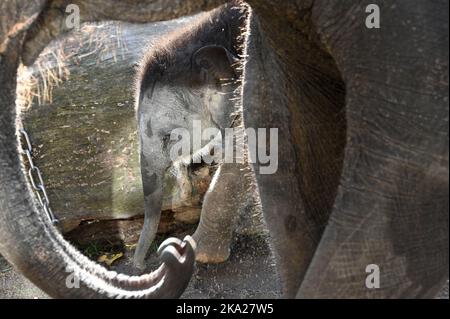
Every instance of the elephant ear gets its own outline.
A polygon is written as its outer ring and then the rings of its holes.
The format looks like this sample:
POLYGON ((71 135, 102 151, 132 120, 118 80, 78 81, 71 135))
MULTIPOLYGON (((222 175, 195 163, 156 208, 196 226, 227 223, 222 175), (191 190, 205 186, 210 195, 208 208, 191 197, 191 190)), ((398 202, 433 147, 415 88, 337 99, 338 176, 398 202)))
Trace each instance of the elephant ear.
POLYGON ((240 60, 225 47, 217 45, 209 45, 201 48, 193 54, 193 70, 203 84, 211 85, 219 87, 224 83, 237 79, 238 75, 236 70, 237 62, 240 60))

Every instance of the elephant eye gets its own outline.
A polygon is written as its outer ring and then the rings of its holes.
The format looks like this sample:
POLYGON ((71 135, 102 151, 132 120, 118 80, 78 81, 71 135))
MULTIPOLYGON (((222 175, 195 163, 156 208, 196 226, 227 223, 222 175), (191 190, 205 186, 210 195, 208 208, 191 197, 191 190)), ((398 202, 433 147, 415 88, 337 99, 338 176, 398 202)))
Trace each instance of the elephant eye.
POLYGON ((199 64, 200 66, 206 70, 209 70, 211 67, 211 65, 209 61, 204 59, 202 59, 199 64))
POLYGON ((167 148, 170 143, 171 139, 171 134, 169 133, 167 134, 165 134, 162 139, 163 147, 163 148, 167 148))
POLYGON ((156 80, 154 80, 150 88, 147 90, 146 95, 149 100, 151 100, 153 96, 156 84, 156 80))

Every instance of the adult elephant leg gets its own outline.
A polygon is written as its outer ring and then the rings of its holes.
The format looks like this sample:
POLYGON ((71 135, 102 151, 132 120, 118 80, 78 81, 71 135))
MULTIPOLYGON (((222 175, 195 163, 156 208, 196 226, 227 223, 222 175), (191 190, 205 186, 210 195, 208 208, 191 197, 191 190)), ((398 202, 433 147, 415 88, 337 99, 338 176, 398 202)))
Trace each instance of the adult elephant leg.
MULTIPOLYGON (((265 222, 268 227, 284 297, 295 297, 314 253, 329 215, 335 195, 340 174, 345 138, 345 119, 342 112, 344 97, 343 84, 332 59, 301 30, 293 27, 292 21, 287 21, 286 17, 291 16, 285 13, 287 2, 282 2, 276 11, 260 2, 252 1, 255 14, 252 19, 252 30, 249 38, 245 76, 248 80, 244 82, 243 110, 244 114, 244 124, 246 128, 265 128, 268 136, 269 128, 278 128, 278 169, 272 174, 264 174, 262 165, 258 162, 253 165, 257 180, 265 222)), ((300 22, 300 13, 295 19, 295 23, 300 22)), ((256 159, 256 153, 251 158, 256 159)))
POLYGON ((226 261, 230 254, 231 237, 237 221, 239 208, 250 190, 247 186, 249 177, 245 175, 250 173, 249 168, 242 164, 230 163, 223 163, 219 167, 213 178, 209 189, 205 196, 199 224, 193 236, 194 239, 197 244, 196 255, 196 260, 203 263, 218 263, 226 261))
POLYGON ((364 24, 365 7, 370 1, 344 7, 333 1, 321 1, 314 10, 314 19, 324 42, 334 56, 345 80, 347 89, 346 106, 348 129, 344 168, 333 212, 297 297, 335 297, 404 298, 433 297, 448 278, 449 228, 448 169, 449 165, 448 110, 448 1, 396 1, 381 9, 381 29, 367 29, 364 24), (380 274, 379 289, 369 289, 366 285, 366 267, 371 264, 378 265, 380 274))

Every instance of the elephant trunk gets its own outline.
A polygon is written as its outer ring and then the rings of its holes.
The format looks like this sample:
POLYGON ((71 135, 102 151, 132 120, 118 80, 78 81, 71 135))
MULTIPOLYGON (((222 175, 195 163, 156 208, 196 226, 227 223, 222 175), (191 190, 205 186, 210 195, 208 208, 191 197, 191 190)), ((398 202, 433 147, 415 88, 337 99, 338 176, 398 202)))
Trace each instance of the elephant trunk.
MULTIPOLYGON (((15 140, 1 140, 0 163, 1 168, 0 189, 0 253, 22 273, 51 296, 55 297, 88 298, 172 298, 179 297, 187 285, 192 274, 195 257, 193 249, 195 245, 189 238, 182 242, 163 244, 164 249, 160 250, 160 257, 163 263, 155 272, 138 277, 132 277, 107 270, 103 267, 93 262, 79 252, 67 242, 50 222, 42 209, 37 208, 36 201, 26 185, 26 181, 21 167, 17 144, 15 140), (180 274, 185 274, 184 278, 180 278, 180 274)), ((1 125, 4 129, 9 126, 8 136, 15 137, 12 125, 1 125)))
POLYGON ((182 241, 173 240, 162 245, 160 256, 163 264, 154 272, 136 278, 110 271, 88 259, 65 240, 48 219, 43 209, 38 206, 36 199, 27 183, 20 156, 16 125, 15 96, 15 81, 17 62, 4 66, 0 60, 0 82, 5 84, 0 90, 0 141, 0 253, 22 274, 52 297, 63 298, 172 298, 179 297, 187 285, 192 274, 195 260, 194 249, 195 244, 189 237, 182 241))
POLYGON ((164 174, 169 162, 165 160, 163 156, 158 156, 158 152, 153 148, 149 156, 145 156, 145 152, 141 152, 141 169, 144 197, 144 208, 145 216, 144 223, 138 243, 134 256, 133 262, 135 267, 141 270, 145 270, 145 265, 144 261, 147 253, 156 235, 161 215, 162 202, 163 196, 163 186, 164 174))

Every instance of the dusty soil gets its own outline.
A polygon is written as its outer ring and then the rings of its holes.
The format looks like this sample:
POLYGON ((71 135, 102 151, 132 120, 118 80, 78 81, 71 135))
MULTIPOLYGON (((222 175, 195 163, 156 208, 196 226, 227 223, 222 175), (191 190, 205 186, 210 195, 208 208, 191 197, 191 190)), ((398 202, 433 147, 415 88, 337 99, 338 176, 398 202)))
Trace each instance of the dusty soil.
MULTIPOLYGON (((195 272, 191 281, 182 298, 274 298, 281 297, 273 260, 265 238, 261 236, 250 237, 248 236, 239 236, 235 238, 231 253, 230 259, 222 264, 213 265, 197 264, 195 272)), ((125 258, 121 259, 113 268, 114 270, 129 273, 135 272, 131 264, 132 251, 128 251, 125 258)), ((154 254, 147 259, 148 266, 147 271, 157 268, 158 260, 154 254)))
MULTIPOLYGON (((217 265, 197 265, 195 273, 189 285, 182 298, 280 298, 280 292, 274 266, 274 262, 265 238, 261 236, 252 237, 244 236, 237 236, 234 241, 231 257, 227 262, 217 265)), ((48 298, 48 296, 19 274, 0 256, 0 299, 5 298, 48 298)), ((133 249, 125 249, 123 257, 116 261, 110 268, 119 271, 131 274, 136 273, 131 264, 133 249)), ((436 298, 443 299, 449 299, 449 281, 436 298)), ((148 270, 154 269, 158 263, 153 253, 148 259, 148 270)))
MULTIPOLYGON (((181 298, 278 298, 280 294, 274 267, 274 263, 264 238, 260 236, 252 237, 240 236, 235 238, 230 259, 225 263, 217 265, 198 265, 189 286, 181 298)), ((36 287, 25 278, 13 270, 11 266, 0 255, 0 298, 49 298, 46 294, 36 287)), ((124 256, 114 263, 110 268, 119 271, 131 274, 136 272, 131 265, 131 260, 133 253, 133 249, 124 250, 124 256)), ((154 269, 158 263, 154 254, 148 258, 149 270, 154 269)))
MULTIPOLYGON (((236 235, 233 242, 230 259, 222 264, 213 265, 197 264, 195 272, 191 281, 182 298, 276 298, 280 296, 280 290, 277 284, 277 279, 273 260, 265 237, 261 235, 255 236, 248 236, 236 235)), ((115 262, 109 268, 118 272, 126 273, 132 275, 136 275, 140 274, 132 265, 132 260, 134 249, 123 249, 124 256, 115 262)), ((147 267, 146 272, 150 272, 159 266, 159 262, 155 253, 150 253, 147 259, 147 267)), ((177 234, 177 237, 182 238, 193 230, 188 229, 177 234)), ((164 240, 159 236, 156 240, 158 244, 164 240)), ((153 251, 157 250, 154 244, 153 251)), ((114 254, 114 248, 110 251, 114 254)))
POLYGON ((16 272, 0 254, 0 299, 17 299, 15 298, 32 299, 39 298, 41 299, 48 298, 48 296, 24 277, 16 272))

